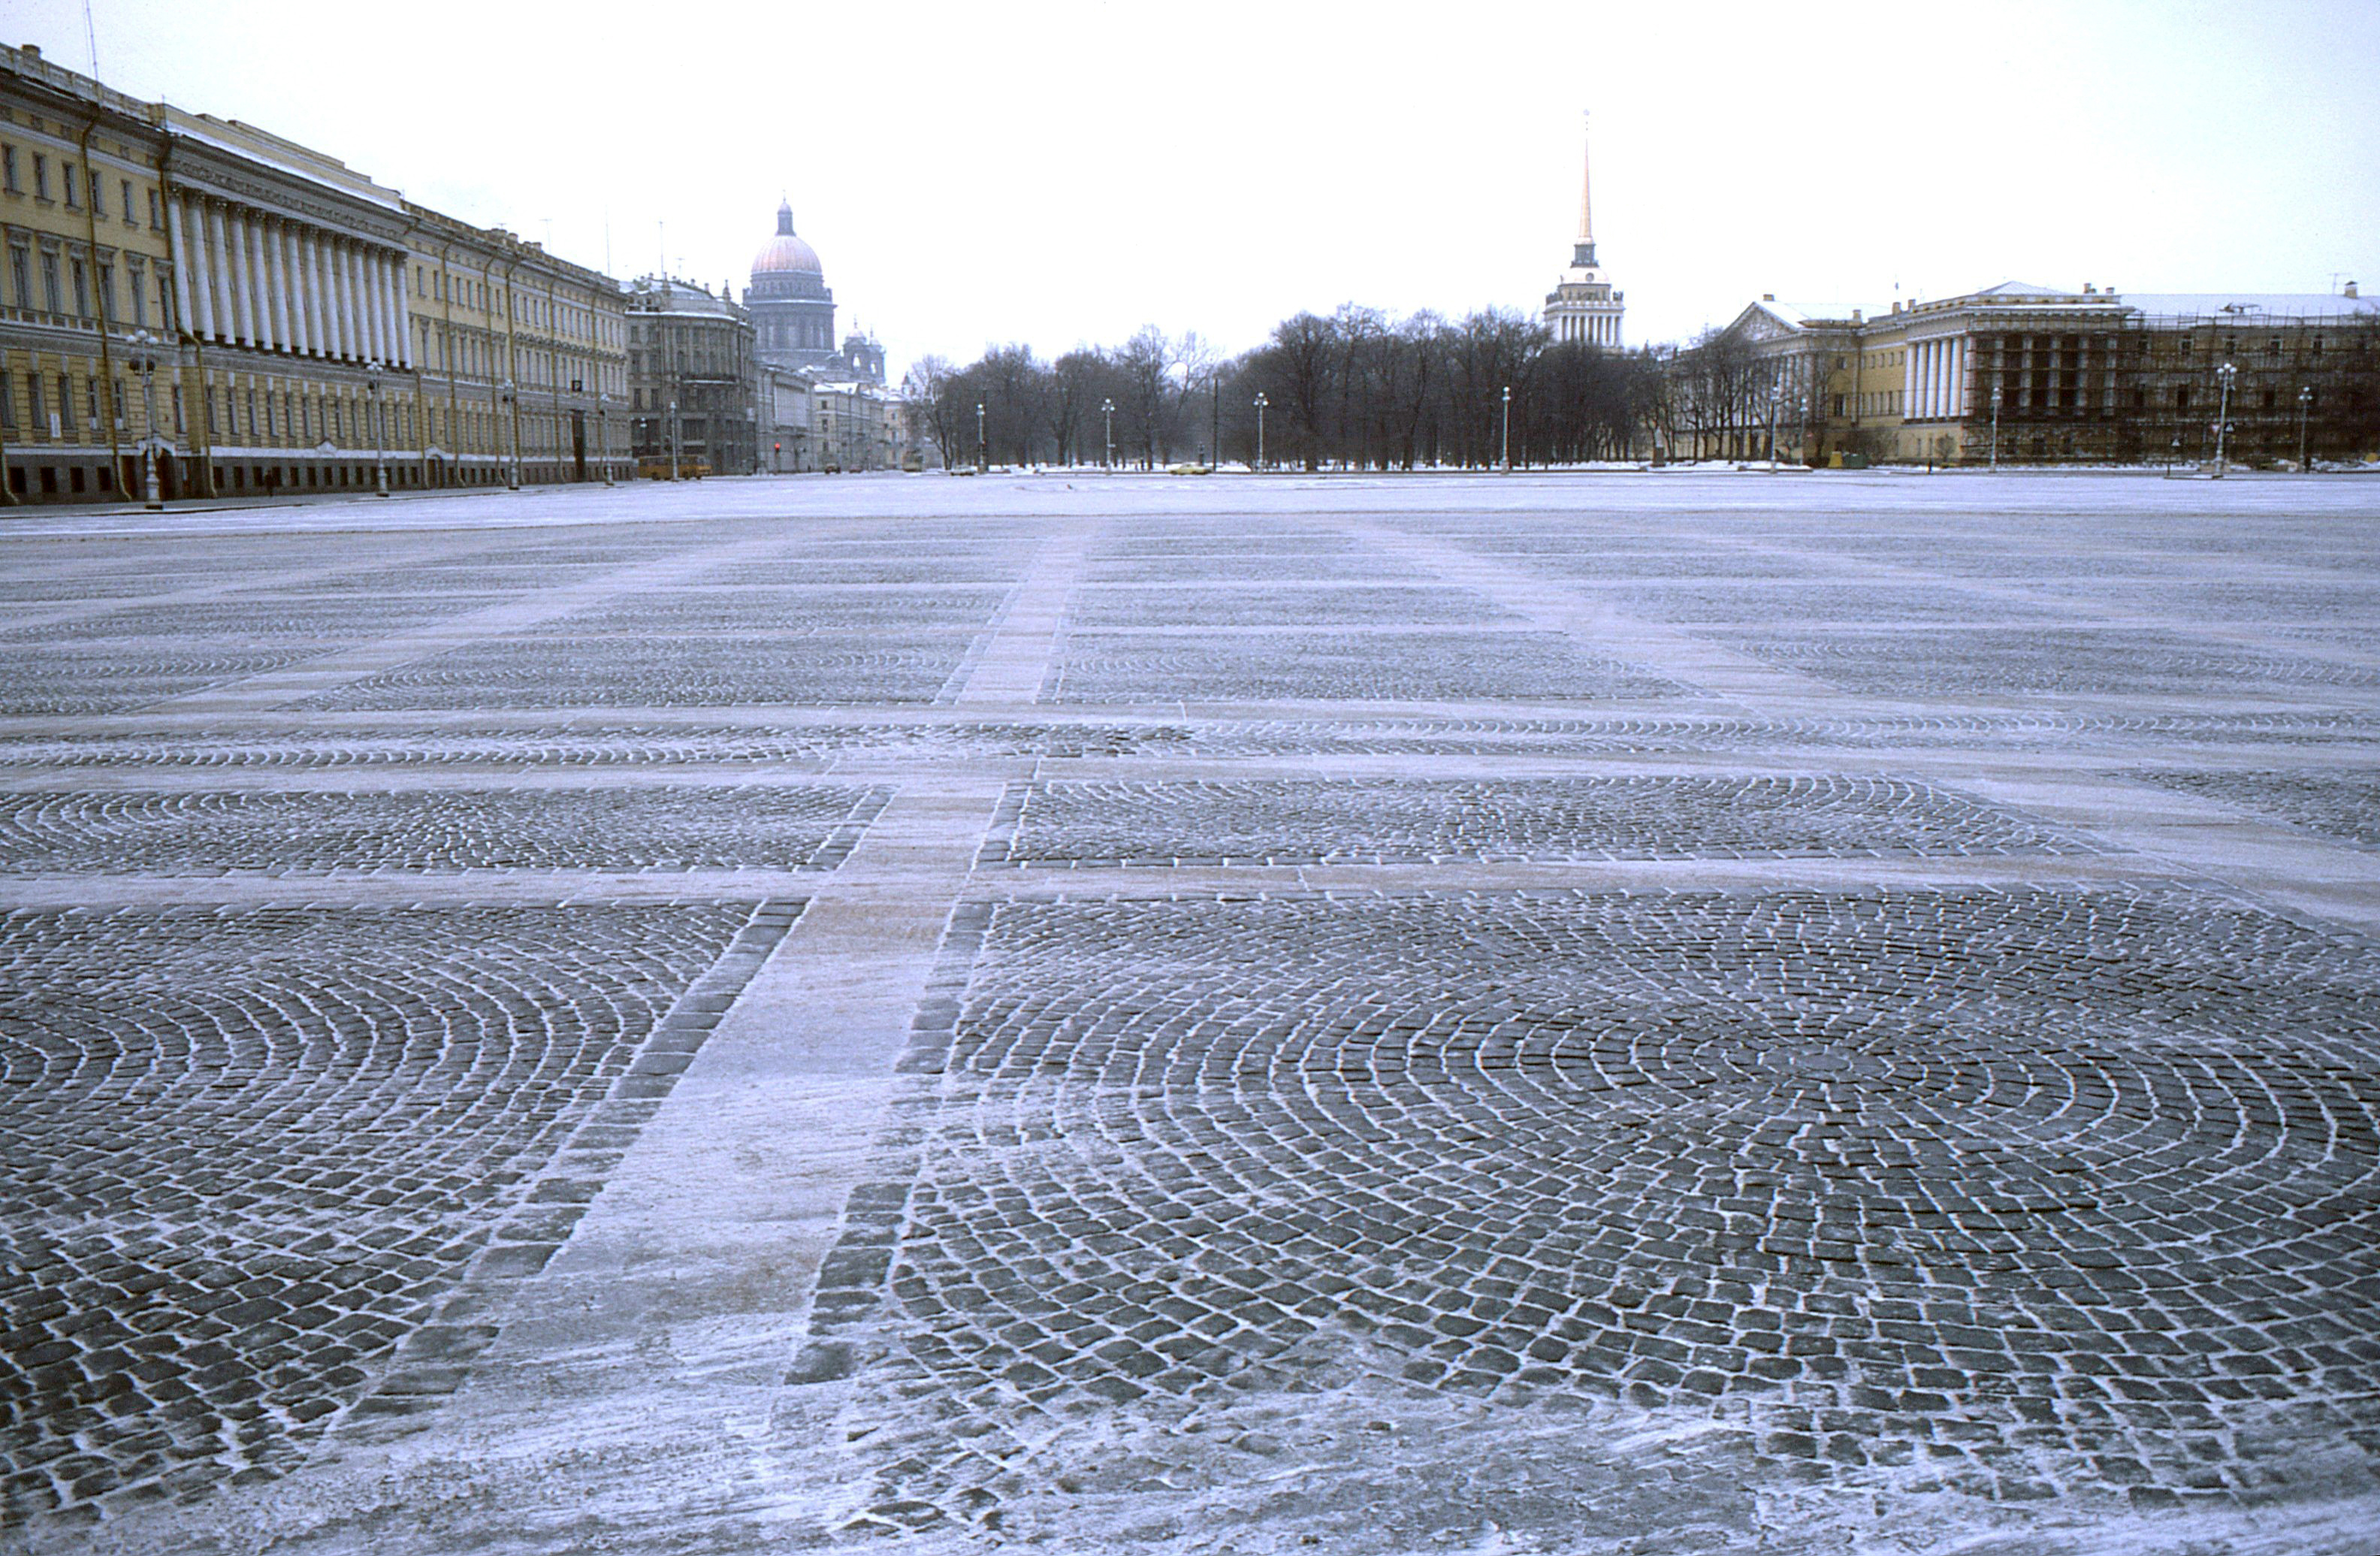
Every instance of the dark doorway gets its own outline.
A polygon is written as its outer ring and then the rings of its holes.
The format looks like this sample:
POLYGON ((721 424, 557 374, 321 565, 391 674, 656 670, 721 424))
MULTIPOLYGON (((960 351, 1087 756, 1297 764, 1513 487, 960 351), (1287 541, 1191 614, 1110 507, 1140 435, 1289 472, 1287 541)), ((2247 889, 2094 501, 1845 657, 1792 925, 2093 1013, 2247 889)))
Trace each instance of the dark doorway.
POLYGON ((571 412, 574 480, 583 482, 588 479, 586 432, 584 412, 575 409, 571 412))

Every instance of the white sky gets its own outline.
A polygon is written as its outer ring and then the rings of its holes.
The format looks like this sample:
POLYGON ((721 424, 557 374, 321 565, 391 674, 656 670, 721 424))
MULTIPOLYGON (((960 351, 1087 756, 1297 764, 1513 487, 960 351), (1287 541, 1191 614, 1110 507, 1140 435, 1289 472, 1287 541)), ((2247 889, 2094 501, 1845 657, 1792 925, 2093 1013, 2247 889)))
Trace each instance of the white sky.
MULTIPOLYGON (((699 6, 281 0, 91 0, 102 78, 127 91, 255 124, 317 148, 451 215, 511 228, 600 268, 626 278, 657 265, 662 223, 673 270, 740 288, 785 192, 842 309, 885 341, 895 371, 928 350, 968 360, 989 343, 1023 339, 1046 356, 1154 323, 1243 349, 1288 313, 1355 300, 1396 310, 1537 307, 1567 258, 1576 211, 1579 109, 1594 109, 1599 257, 1628 297, 1630 341, 1684 337, 1769 290, 1791 302, 1876 306, 2012 279, 2146 290, 2332 291, 2335 272, 2380 288, 2380 4, 2374 0, 2032 0, 1803 5, 1587 0, 1152 5, 725 0, 699 6)), ((10 0, 4 35, 87 69, 81 0, 10 0)))

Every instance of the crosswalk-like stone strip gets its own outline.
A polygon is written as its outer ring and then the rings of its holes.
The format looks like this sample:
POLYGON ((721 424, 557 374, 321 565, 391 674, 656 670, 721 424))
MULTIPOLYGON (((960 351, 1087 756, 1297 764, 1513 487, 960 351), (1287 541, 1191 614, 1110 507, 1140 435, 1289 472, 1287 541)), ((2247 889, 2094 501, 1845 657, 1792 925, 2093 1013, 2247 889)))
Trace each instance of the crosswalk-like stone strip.
MULTIPOLYGON (((268 590, 284 590, 333 581, 372 565, 372 558, 350 559, 330 565, 317 565, 254 573, 228 581, 151 593, 97 598, 36 614, 10 614, 0 626, 11 638, 42 627, 76 623, 139 610, 215 602, 268 590)), ((437 555, 450 560, 518 544, 517 538, 500 532, 487 535, 450 534, 437 555)), ((188 543, 195 549, 205 542, 194 540, 188 543)))
POLYGON ((1072 521, 1048 539, 1020 589, 1009 603, 998 631, 951 700, 960 708, 1028 705, 1035 701, 1050 673, 1069 600, 1086 572, 1100 527, 1094 518, 1072 521))
MULTIPOLYGON (((334 1450, 382 1453, 392 1473, 466 1453, 520 1453, 541 1478, 568 1474, 589 1507, 650 1502, 601 1466, 631 1453, 647 1474, 687 1474, 713 1491, 670 1503, 673 1520, 784 1518, 787 1500, 832 1499, 832 1489, 785 1472, 779 1454, 816 1453, 827 1436, 834 1403, 807 1397, 780 1412, 786 1370, 811 1313, 817 1270, 843 1234, 856 1186, 881 1177, 886 1109, 904 1082, 893 1068, 926 995, 947 925, 1000 785, 961 776, 905 786, 835 876, 818 881, 797 926, 748 982, 615 1165, 586 1180, 591 1198, 566 1244, 512 1295, 501 1335, 472 1360, 461 1390, 419 1434, 382 1443, 367 1431, 333 1433, 334 1450), (551 1445, 567 1441, 575 1471, 552 1460, 551 1445)), ((814 1465, 830 1483, 840 1467, 814 1465)))
MULTIPOLYGON (((1785 541, 1713 535, 1703 543, 1744 553, 1840 570, 1854 576, 1953 590, 1964 596, 2022 607, 2058 610, 2080 627, 2151 627, 2174 634, 2354 668, 2380 668, 2380 656, 2346 644, 2274 635, 2206 619, 2204 615, 2110 604, 2035 583, 1994 581, 1793 544, 1785 541)), ((2256 574, 2294 581, 2326 582, 2335 575, 2280 564, 2259 564, 2256 574)), ((2123 554, 2102 547, 2090 547, 2086 540, 2081 547, 2110 559, 2123 554)), ((2228 567, 2220 576, 2227 580, 2234 575, 2228 567)))
POLYGON ((499 1336, 510 1299, 560 1251, 641 1131, 656 1116, 722 1019, 805 909, 801 900, 763 901, 715 965, 693 983, 643 1044, 635 1060, 555 1155, 520 1214, 495 1230, 485 1251, 472 1263, 459 1288, 442 1300, 428 1322, 403 1340, 376 1385, 331 1428, 361 1439, 398 1422, 412 1424, 461 1386, 471 1362, 499 1336))
POLYGON ((476 639, 520 632, 622 597, 670 588, 720 567, 787 552, 795 542, 777 537, 761 537, 709 548, 664 563, 635 565, 579 582, 564 585, 313 659, 306 663, 152 704, 154 711, 224 713, 268 708, 332 690, 476 639))
POLYGON ((1350 527, 1380 550, 1403 558, 1458 587, 1476 591, 1495 603, 1617 657, 1632 660, 1713 696, 1748 704, 1789 702, 1797 709, 1850 705, 1848 695, 1815 678, 1769 664, 1666 625, 1626 615, 1585 586, 1565 585, 1512 565, 1500 557, 1375 523, 1350 527))
MULTIPOLYGON (((2380 923, 2380 883, 2353 848, 2181 796, 2143 795, 2145 785, 2122 784, 2086 768, 2034 765, 1984 784, 1968 783, 1972 791, 2099 836, 2114 847, 2149 854, 2225 884, 2255 893, 2277 906, 2365 930, 2380 923), (2209 850, 2210 836, 2219 829, 2221 847, 2209 850)), ((1671 628, 1646 628, 1631 621, 1624 629, 1633 651, 1667 674, 1724 690, 1753 711, 1787 721, 1816 709, 1848 714, 1866 701, 1806 675, 1767 668, 1744 672, 1730 662, 1755 663, 1671 628)), ((1559 618, 1561 599, 1576 595, 1491 559, 1387 530, 1382 541, 1515 608, 1526 610, 1534 597, 1549 618, 1559 618)), ((1976 758, 1937 758, 1910 767, 1973 773, 1976 758)), ((1876 565, 1896 579, 1944 583, 1937 573, 1891 565, 1876 565)), ((1802 551, 1777 548, 1798 559, 1802 551)))

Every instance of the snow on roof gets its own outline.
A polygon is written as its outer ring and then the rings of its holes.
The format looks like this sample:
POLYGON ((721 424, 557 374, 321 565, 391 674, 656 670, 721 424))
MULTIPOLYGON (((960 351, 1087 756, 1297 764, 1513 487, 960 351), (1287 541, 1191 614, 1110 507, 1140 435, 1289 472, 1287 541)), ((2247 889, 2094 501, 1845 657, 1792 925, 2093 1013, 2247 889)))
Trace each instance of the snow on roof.
POLYGON ((2352 298, 2325 294, 2296 293, 2268 294, 2197 293, 2167 294, 2123 293, 2122 302, 2148 316, 2196 316, 2217 320, 2230 319, 2250 320, 2259 316, 2279 318, 2380 318, 2380 298, 2352 298))

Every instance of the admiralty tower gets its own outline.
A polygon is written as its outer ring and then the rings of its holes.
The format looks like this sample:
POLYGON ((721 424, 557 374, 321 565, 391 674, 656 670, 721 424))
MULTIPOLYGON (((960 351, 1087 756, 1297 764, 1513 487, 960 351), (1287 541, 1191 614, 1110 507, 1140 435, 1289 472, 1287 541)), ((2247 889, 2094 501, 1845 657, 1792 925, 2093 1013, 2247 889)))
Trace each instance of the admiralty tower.
POLYGON ((1615 350, 1621 347, 1624 294, 1613 288, 1607 274, 1598 266, 1592 222, 1591 165, 1584 148, 1578 227, 1571 264, 1564 270, 1553 292, 1548 296, 1542 317, 1557 342, 1576 342, 1615 350))

